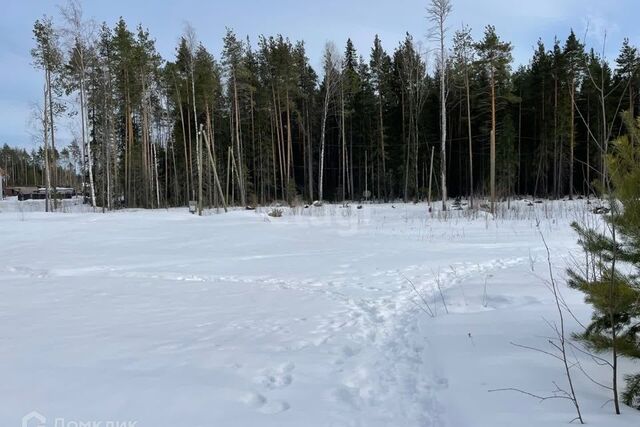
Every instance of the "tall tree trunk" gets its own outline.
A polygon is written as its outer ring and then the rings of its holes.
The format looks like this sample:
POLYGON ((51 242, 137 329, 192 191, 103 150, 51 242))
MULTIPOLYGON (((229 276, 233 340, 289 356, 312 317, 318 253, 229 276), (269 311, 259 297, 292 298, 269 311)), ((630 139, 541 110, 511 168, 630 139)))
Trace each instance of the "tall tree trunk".
POLYGON ((225 212, 227 212, 227 205, 218 174, 216 162, 213 155, 214 149, 212 140, 211 142, 205 132, 204 136, 208 155, 214 176, 214 180, 217 190, 222 201, 223 207, 225 212))
POLYGON ((307 104, 306 109, 306 116, 307 136, 308 150, 307 148, 308 164, 308 175, 309 179, 308 186, 309 198, 310 202, 313 202, 314 189, 313 173, 313 153, 311 127, 309 116, 309 108, 307 104))
POLYGON ((230 188, 234 184, 231 182, 233 178, 232 173, 232 169, 231 156, 233 148, 230 145, 227 150, 227 158, 226 179, 225 198, 231 204, 235 203, 235 200, 229 196, 230 192, 230 188))
POLYGON ((90 188, 91 204, 94 209, 96 205, 95 188, 93 174, 93 163, 90 138, 86 139, 86 121, 85 90, 84 65, 82 65, 80 84, 81 117, 82 135, 83 144, 86 142, 88 161, 89 182, 90 188))
POLYGON ((196 156, 198 179, 198 199, 197 203, 198 215, 202 216, 203 206, 203 179, 202 156, 202 151, 201 136, 203 128, 202 124, 198 125, 198 120, 195 91, 195 83, 193 58, 192 57, 191 72, 191 80, 192 96, 194 120, 194 128, 196 140, 196 156))
POLYGON ((447 210, 447 169, 446 144, 447 130, 446 89, 446 66, 444 40, 444 16, 442 16, 439 22, 440 28, 440 95, 441 141, 441 177, 442 199, 442 209, 447 210))
MULTIPOLYGON (((274 109, 274 115, 276 139, 278 155, 278 169, 280 178, 281 190, 283 199, 286 195, 284 169, 283 137, 281 121, 281 111, 279 107, 279 94, 276 98, 276 92, 274 87, 272 85, 272 94, 274 109)), ((273 184, 277 186, 277 181, 273 184)))
MULTIPOLYGON (((51 185, 53 186, 53 199, 54 209, 57 209, 57 163, 55 145, 55 137, 54 114, 52 91, 51 78, 51 71, 47 70, 46 74, 47 78, 47 84, 49 107, 49 112, 51 147, 51 154, 53 158, 53 166, 52 181, 51 185)), ((47 187, 47 192, 49 192, 51 188, 47 187)), ((93 205, 95 208, 95 203, 93 205)), ((84 126, 83 131, 84 133, 84 126)))
POLYGON ((236 76, 234 69, 233 74, 234 105, 235 107, 235 124, 236 140, 237 162, 238 162, 237 169, 241 205, 246 206, 246 200, 244 180, 244 172, 242 164, 243 163, 242 146, 240 134, 240 117, 238 99, 238 94, 236 76))
POLYGON ((345 126, 345 119, 344 96, 344 84, 341 80, 341 125, 340 123, 342 144, 341 145, 342 151, 341 155, 342 159, 342 199, 346 201, 346 183, 347 175, 346 171, 347 165, 346 139, 345 126))
POLYGON ((429 179, 428 180, 429 184, 428 185, 428 202, 429 210, 431 213, 432 205, 432 194, 431 190, 432 188, 433 166, 435 147, 432 147, 430 161, 429 179))
POLYGON ((570 90, 571 94, 571 103, 570 126, 570 161, 569 184, 569 191, 570 199, 573 199, 574 193, 574 160, 575 138, 575 105, 574 107, 575 99, 575 79, 572 77, 570 90))
MULTIPOLYGON (((407 138, 406 134, 405 125, 405 92, 404 85, 401 80, 402 86, 401 91, 401 135, 402 141, 405 148, 405 158, 404 171, 405 175, 404 190, 404 194, 403 199, 406 204, 408 200, 409 170, 410 170, 409 161, 410 163, 410 147, 411 145, 410 138, 407 138)), ((412 111, 409 112, 412 114, 412 111)))
POLYGON ((183 107, 182 100, 179 88, 177 81, 174 75, 174 80, 176 92, 178 98, 177 103, 179 109, 183 140, 184 155, 185 167, 185 185, 186 183, 185 192, 185 204, 188 204, 189 199, 189 195, 191 192, 191 182, 190 161, 187 138, 187 134, 185 124, 185 116, 183 107))
POLYGON ((365 169, 364 177, 365 183, 365 189, 364 196, 365 194, 365 199, 369 199, 368 180, 368 152, 369 151, 365 150, 365 163, 364 161, 365 169))
MULTIPOLYGON (((586 184, 587 200, 589 200, 591 193, 591 180, 590 175, 591 171, 590 150, 590 139, 587 135, 586 148, 586 158, 587 156, 586 165, 586 184)), ((591 97, 587 96, 587 128, 590 129, 590 98, 591 97)))
MULTIPOLYGON (((287 193, 295 192, 295 176, 293 173, 293 146, 291 126, 290 111, 290 105, 288 88, 286 88, 285 94, 286 106, 287 128, 287 193), (292 176, 294 179, 293 184, 292 184, 291 180, 292 176), (292 190, 291 185, 293 185, 293 189, 292 190)), ((296 194, 288 194, 288 198, 293 196, 296 194)), ((293 202, 290 199, 289 202, 293 202)))
POLYGON ((559 188, 558 175, 559 164, 558 157, 558 80, 556 76, 554 76, 554 131, 553 154, 553 190, 554 198, 558 198, 559 194, 558 189, 559 188))
MULTIPOLYGON (((159 179, 158 168, 157 151, 156 144, 152 144, 151 146, 153 157, 153 167, 152 171, 156 172, 155 173, 156 207, 160 209, 160 192, 159 179)), ((166 157, 166 152, 165 155, 166 157)))
POLYGON ((49 212, 50 208, 49 204, 50 186, 51 185, 50 178, 49 155, 49 147, 48 143, 49 137, 48 133, 49 127, 49 121, 48 110, 49 106, 48 99, 49 93, 48 88, 50 79, 46 78, 46 81, 44 93, 44 107, 42 120, 44 135, 44 151, 45 197, 45 212, 49 212))
POLYGON ((492 67, 490 74, 491 100, 491 123, 490 146, 490 181, 491 203, 491 213, 495 215, 496 209, 496 110, 495 77, 494 71, 492 67))
POLYGON ((473 141, 472 132, 471 117, 470 94, 470 86, 468 72, 465 64, 465 81, 466 99, 467 121, 467 127, 469 155, 469 190, 470 206, 473 210, 474 206, 474 190, 473 167, 473 141))
POLYGON ((252 159, 252 164, 251 164, 253 172, 253 184, 254 194, 258 195, 257 194, 257 190, 258 186, 257 183, 258 175, 256 165, 256 153, 255 130, 254 105, 254 101, 253 88, 249 89, 250 99, 250 110, 251 132, 251 137, 252 159))
POLYGON ((323 185, 324 163, 325 144, 326 132, 326 125, 329 105, 330 95, 328 86, 325 89, 325 95, 323 107, 322 123, 321 128, 321 144, 320 148, 319 171, 319 186, 318 190, 319 194, 319 201, 323 201, 323 185))
MULTIPOLYGON (((270 115, 271 139, 271 146, 272 164, 273 184, 274 196, 277 200, 278 196, 277 173, 277 160, 276 153, 277 137, 275 129, 276 124, 274 124, 275 118, 275 113, 271 114, 270 115)), ((275 106, 275 97, 274 99, 274 108, 275 106)))
MULTIPOLYGON (((379 128, 380 156, 382 167, 382 174, 384 193, 384 198, 387 198, 386 168, 386 160, 384 138, 383 108, 382 91, 380 87, 378 96, 379 112, 379 128)), ((378 188, 378 192, 380 195, 380 191, 378 188)), ((378 182, 381 181, 379 177, 378 182)))

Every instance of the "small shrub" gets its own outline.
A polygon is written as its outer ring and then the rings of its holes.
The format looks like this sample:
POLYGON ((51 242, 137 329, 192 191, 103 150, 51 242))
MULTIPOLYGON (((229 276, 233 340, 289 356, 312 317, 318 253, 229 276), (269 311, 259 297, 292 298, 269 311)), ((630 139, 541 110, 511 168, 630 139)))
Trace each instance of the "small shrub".
POLYGON ((268 212, 268 216, 273 217, 282 217, 283 213, 283 210, 279 208, 273 208, 268 212))

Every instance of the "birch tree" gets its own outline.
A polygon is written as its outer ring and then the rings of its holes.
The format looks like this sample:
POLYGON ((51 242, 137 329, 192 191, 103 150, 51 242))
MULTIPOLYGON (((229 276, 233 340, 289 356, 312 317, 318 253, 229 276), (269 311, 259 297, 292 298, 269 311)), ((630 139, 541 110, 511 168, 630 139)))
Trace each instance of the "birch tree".
POLYGON ((318 190, 319 194, 319 201, 323 201, 324 189, 323 183, 324 175, 324 165, 326 138, 327 117, 328 117, 330 103, 338 87, 340 79, 340 74, 338 68, 341 62, 335 44, 329 42, 325 45, 323 57, 323 69, 324 73, 323 88, 324 93, 323 98, 320 150, 318 190))
POLYGON ((82 7, 79 0, 69 0, 66 7, 60 8, 61 14, 65 22, 63 29, 63 33, 70 51, 70 60, 69 67, 73 76, 77 83, 77 88, 79 96, 82 144, 86 149, 88 176, 89 174, 90 197, 92 207, 96 208, 96 195, 94 182, 93 165, 93 160, 91 148, 91 138, 88 137, 86 81, 87 75, 89 45, 92 43, 91 38, 91 21, 84 21, 82 7))
POLYGON ((197 41, 195 30, 190 24, 186 24, 184 34, 184 38, 186 41, 189 54, 189 69, 191 89, 194 127, 194 132, 196 139, 196 161, 198 180, 198 186, 197 205, 198 215, 202 216, 203 204, 203 179, 202 156, 202 139, 201 137, 203 125, 198 124, 198 116, 196 100, 195 69, 195 64, 197 41))
POLYGON ((439 44, 438 66, 437 66, 440 79, 440 131, 441 153, 441 180, 442 206, 443 210, 447 209, 446 203, 447 199, 446 143, 447 133, 447 108, 446 104, 447 92, 446 82, 447 76, 447 61, 445 47, 446 29, 446 21, 452 10, 451 0, 432 0, 427 10, 429 19, 433 24, 431 31, 433 37, 439 44))

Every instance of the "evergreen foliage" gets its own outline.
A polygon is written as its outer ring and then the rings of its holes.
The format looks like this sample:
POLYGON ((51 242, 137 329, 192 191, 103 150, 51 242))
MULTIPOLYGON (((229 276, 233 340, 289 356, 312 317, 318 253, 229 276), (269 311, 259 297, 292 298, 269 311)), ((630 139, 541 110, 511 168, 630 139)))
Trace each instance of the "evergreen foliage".
MULTIPOLYGON (((440 187, 441 150, 435 150, 434 171, 430 170, 431 151, 440 144, 439 70, 420 42, 409 35, 390 52, 377 35, 369 52, 359 53, 351 40, 335 52, 338 60, 332 67, 314 70, 302 41, 291 41, 282 35, 262 36, 254 43, 227 29, 219 57, 188 31, 179 38, 173 59, 159 56, 152 35, 141 25, 132 30, 122 17, 113 27, 104 23, 88 35, 59 30, 47 16, 34 25, 34 64, 51 78, 53 121, 63 113, 62 93, 79 98, 84 83, 87 138, 79 141, 80 160, 76 163, 77 182, 95 181, 97 203, 108 208, 183 206, 198 197, 198 182, 203 181, 203 206, 220 206, 225 199, 228 204, 265 204, 275 200, 316 199, 319 195, 328 200, 357 199, 426 199, 429 180, 433 178, 433 196, 440 187), (211 143, 198 155, 200 125, 211 143), (327 70, 336 77, 335 88, 326 88, 327 70), (223 191, 216 191, 216 172, 223 191), (325 141, 321 168, 321 135, 325 141), (329 104, 323 121, 325 98, 329 104)), ((640 55, 627 39, 612 67, 592 50, 587 52, 572 30, 564 43, 557 39, 550 50, 540 41, 529 64, 512 70, 511 44, 502 40, 494 26, 486 27, 482 40, 474 41, 467 26, 453 34, 446 66, 447 143, 446 186, 450 197, 484 195, 490 192, 491 132, 495 127, 496 190, 498 199, 524 193, 543 198, 595 194, 594 181, 604 182, 609 142, 622 133, 621 110, 637 111, 640 55)), ((6 169, 8 157, 0 163, 6 169)))
MULTIPOLYGON (((605 230, 586 227, 577 223, 573 225, 579 236, 579 241, 587 255, 589 263, 583 271, 569 270, 570 285, 585 293, 586 302, 593 306, 594 310, 591 322, 583 333, 575 335, 590 349, 598 353, 612 351, 614 360, 613 365, 616 376, 617 354, 640 359, 640 148, 636 141, 640 141, 640 122, 633 119, 629 113, 625 113, 624 118, 628 134, 617 139, 613 145, 613 152, 607 156, 610 197, 610 214, 605 217, 605 230)), ((627 387, 622 396, 624 403, 640 409, 640 374, 626 377, 627 387)))

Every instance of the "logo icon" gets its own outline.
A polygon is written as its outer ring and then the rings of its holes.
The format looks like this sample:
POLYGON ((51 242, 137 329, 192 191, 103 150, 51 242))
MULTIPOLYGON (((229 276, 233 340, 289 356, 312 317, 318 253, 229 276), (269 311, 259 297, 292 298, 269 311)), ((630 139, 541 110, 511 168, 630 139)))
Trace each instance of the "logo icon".
POLYGON ((46 427, 46 417, 36 411, 32 411, 26 415, 22 418, 22 427, 46 427))

